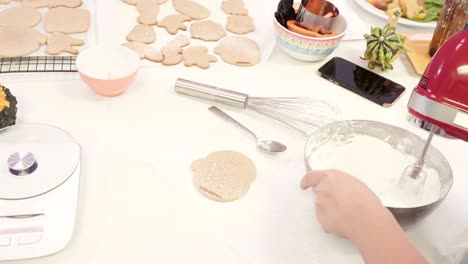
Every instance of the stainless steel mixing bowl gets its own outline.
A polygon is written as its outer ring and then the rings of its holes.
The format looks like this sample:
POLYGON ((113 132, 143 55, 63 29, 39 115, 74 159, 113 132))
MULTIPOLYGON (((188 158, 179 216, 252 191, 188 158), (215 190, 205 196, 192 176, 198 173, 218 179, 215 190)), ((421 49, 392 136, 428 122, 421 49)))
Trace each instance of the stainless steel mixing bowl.
MULTIPOLYGON (((337 137, 345 139, 347 137, 358 134, 370 136, 380 140, 384 141, 393 146, 399 146, 399 149, 406 154, 416 157, 420 154, 425 141, 418 136, 408 131, 398 127, 383 123, 374 121, 356 120, 350 120, 346 121, 340 121, 326 125, 318 129, 310 135, 305 147, 305 158, 307 171, 314 168, 313 164, 309 164, 309 156, 319 149, 321 145, 337 137)), ((403 208, 387 207, 402 226, 409 226, 419 221, 433 211, 444 199, 450 190, 453 183, 453 177, 450 165, 441 152, 434 147, 429 147, 425 161, 426 166, 435 169, 439 174, 441 185, 440 197, 437 201, 417 207, 403 208)), ((362 159, 364 163, 370 159, 362 159)), ((388 164, 391 166, 391 160, 388 164)))

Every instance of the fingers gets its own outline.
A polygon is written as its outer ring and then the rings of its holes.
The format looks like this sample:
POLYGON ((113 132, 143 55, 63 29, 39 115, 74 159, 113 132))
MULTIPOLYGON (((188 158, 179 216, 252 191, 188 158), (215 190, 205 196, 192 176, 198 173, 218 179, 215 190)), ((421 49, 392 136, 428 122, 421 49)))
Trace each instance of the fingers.
POLYGON ((323 179, 327 177, 327 172, 325 171, 311 171, 304 176, 301 182, 301 188, 305 190, 306 189, 312 187, 316 187, 323 179))

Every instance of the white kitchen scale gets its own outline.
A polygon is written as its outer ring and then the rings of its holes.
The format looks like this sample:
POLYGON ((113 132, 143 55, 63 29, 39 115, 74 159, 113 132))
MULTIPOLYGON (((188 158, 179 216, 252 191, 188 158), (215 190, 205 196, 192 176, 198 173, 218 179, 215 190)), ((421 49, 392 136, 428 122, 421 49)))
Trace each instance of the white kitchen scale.
POLYGON ((0 130, 0 260, 7 260, 31 258, 53 254, 63 249, 71 239, 74 227, 77 208, 80 171, 80 146, 67 132, 52 126, 40 124, 21 124, 0 130))

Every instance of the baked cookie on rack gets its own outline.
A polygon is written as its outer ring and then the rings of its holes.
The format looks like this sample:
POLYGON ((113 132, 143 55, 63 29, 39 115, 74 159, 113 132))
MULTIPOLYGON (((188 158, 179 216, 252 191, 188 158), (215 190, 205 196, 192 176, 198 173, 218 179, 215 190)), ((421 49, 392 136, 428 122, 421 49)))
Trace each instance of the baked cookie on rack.
POLYGON ((39 49, 40 46, 46 44, 48 38, 33 28, 21 26, 22 27, 4 27, 0 28, 0 57, 19 57, 31 54, 32 53, 39 49))
POLYGON ((66 34, 60 33, 53 33, 52 35, 48 37, 47 42, 47 47, 45 51, 48 54, 53 55, 57 55, 63 52, 64 52, 76 55, 80 52, 72 47, 75 46, 80 46, 84 45, 84 41, 79 39, 74 38, 66 34))
POLYGON ((42 19, 42 14, 37 10, 29 7, 19 6, 6 9, 0 12, 0 27, 17 26, 33 27, 39 24, 42 19))

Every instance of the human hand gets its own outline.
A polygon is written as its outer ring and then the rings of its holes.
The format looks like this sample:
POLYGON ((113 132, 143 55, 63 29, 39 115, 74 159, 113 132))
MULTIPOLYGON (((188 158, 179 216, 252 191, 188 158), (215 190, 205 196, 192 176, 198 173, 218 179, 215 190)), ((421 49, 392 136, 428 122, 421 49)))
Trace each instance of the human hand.
POLYGON ((322 171, 313 171, 306 174, 302 180, 301 185, 302 189, 306 189, 311 187, 315 188, 316 196, 316 212, 319 221, 327 232, 333 233, 352 240, 357 235, 364 233, 369 232, 368 228, 374 221, 379 221, 384 217, 391 217, 390 213, 382 204, 376 195, 362 182, 356 178, 346 173, 336 170, 326 170, 322 171))

